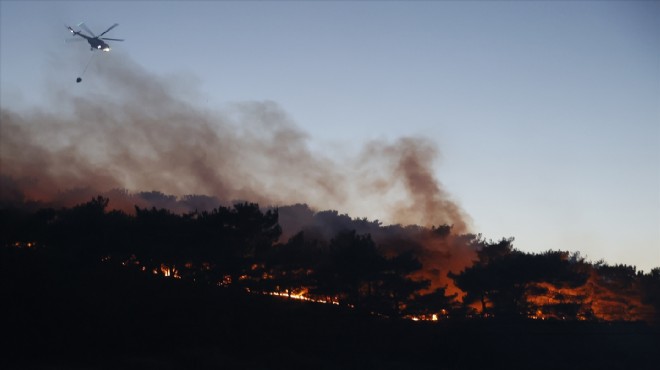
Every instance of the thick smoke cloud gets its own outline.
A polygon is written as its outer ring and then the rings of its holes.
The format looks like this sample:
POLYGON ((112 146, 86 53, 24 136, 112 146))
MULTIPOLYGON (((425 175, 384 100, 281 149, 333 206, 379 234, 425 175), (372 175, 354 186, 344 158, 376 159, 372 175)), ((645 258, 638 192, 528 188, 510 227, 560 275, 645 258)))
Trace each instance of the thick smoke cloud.
POLYGON ((295 125, 278 105, 269 101, 239 103, 216 112, 194 102, 200 95, 191 84, 180 78, 169 79, 155 75, 129 60, 115 58, 110 62, 98 63, 93 76, 88 79, 95 85, 93 91, 84 95, 54 86, 49 107, 36 107, 30 111, 15 111, 3 105, 1 114, 0 181, 2 203, 23 200, 47 202, 58 205, 70 205, 83 202, 98 194, 111 195, 111 207, 130 210, 134 204, 164 206, 182 211, 239 200, 248 200, 267 206, 306 203, 317 209, 335 209, 360 217, 378 218, 385 223, 430 225, 451 224, 458 233, 467 231, 469 223, 465 214, 440 186, 431 169, 438 152, 433 142, 419 138, 403 138, 393 142, 374 142, 367 144, 360 155, 353 159, 337 160, 334 153, 315 153, 309 147, 307 134, 295 125), (177 196, 173 200, 164 194, 177 196))
MULTIPOLYGON (((2 105, 0 128, 0 206, 17 203, 61 207, 83 203, 100 194, 110 198, 110 208, 133 212, 134 206, 166 208, 176 212, 210 209, 239 200, 256 202, 265 207, 299 205, 282 209, 280 221, 287 237, 312 225, 328 238, 341 229, 337 221, 351 219, 317 211, 329 209, 372 220, 361 233, 370 233, 385 251, 414 250, 424 265, 424 277, 433 280, 433 287, 453 285, 446 277, 448 270, 459 271, 474 260, 474 249, 458 235, 469 231, 469 219, 442 187, 432 170, 439 151, 433 143, 423 138, 406 137, 392 142, 377 141, 366 144, 360 153, 352 158, 336 153, 318 153, 310 149, 308 135, 296 125, 278 105, 272 102, 245 102, 214 110, 195 102, 201 97, 195 86, 184 79, 156 76, 130 60, 115 59, 98 63, 94 74, 84 82, 94 85, 82 94, 51 83, 50 105, 19 111, 2 105), (444 239, 430 236, 430 225, 453 224, 452 237, 444 239), (386 224, 420 225, 424 228, 379 227, 386 224)), ((351 221, 347 227, 355 227, 356 223, 351 221)))

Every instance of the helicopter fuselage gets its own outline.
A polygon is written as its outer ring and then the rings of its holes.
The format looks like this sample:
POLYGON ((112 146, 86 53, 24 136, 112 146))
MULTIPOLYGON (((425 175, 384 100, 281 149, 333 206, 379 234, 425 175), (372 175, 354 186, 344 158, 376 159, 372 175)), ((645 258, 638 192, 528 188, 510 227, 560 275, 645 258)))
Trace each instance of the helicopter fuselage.
POLYGON ((105 52, 109 52, 111 49, 109 45, 98 37, 91 37, 77 31, 75 31, 70 27, 68 27, 68 28, 74 36, 75 35, 79 36, 85 39, 89 43, 91 50, 101 50, 105 52))
POLYGON ((101 40, 97 38, 87 38, 87 40, 90 45, 91 49, 96 49, 101 50, 105 52, 109 52, 111 49, 108 44, 101 40))
POLYGON ((86 39, 88 43, 89 43, 92 50, 96 49, 101 50, 107 52, 109 52, 111 49, 108 44, 101 40, 97 37, 89 37, 78 32, 74 32, 74 34, 82 37, 86 39))

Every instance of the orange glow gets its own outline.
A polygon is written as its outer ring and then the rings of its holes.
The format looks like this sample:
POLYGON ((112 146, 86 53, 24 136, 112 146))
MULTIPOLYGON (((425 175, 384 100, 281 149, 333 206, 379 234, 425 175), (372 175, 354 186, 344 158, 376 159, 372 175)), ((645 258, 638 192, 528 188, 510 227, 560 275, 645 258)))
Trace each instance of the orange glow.
POLYGON ((308 293, 307 289, 303 289, 294 291, 286 290, 283 292, 264 292, 263 294, 274 296, 282 297, 299 300, 313 302, 318 303, 338 305, 340 304, 337 298, 327 297, 325 299, 321 299, 316 297, 311 297, 307 295, 308 293))
MULTIPOLYGON (((653 306, 642 301, 642 288, 632 279, 619 279, 606 274, 599 275, 598 267, 590 269, 586 282, 582 286, 574 287, 546 282, 527 283, 522 306, 528 311, 518 313, 530 319, 537 320, 591 320, 614 321, 652 321, 657 317, 653 306)), ((293 289, 283 289, 278 286, 271 292, 255 290, 250 292, 285 298, 318 303, 340 305, 339 297, 319 296, 311 294, 306 286, 293 289)), ((161 263, 154 268, 149 269, 140 262, 134 254, 120 263, 124 266, 137 265, 143 271, 149 271, 153 274, 178 279, 182 278, 179 270, 173 265, 161 263)), ((449 318, 449 312, 444 309, 437 312, 414 316, 409 314, 403 318, 415 321, 441 321, 449 318)), ((258 281, 259 279, 245 274, 238 276, 224 275, 217 285, 227 287, 238 281, 258 281)), ((187 269, 210 270, 214 267, 206 262, 196 266, 189 262, 184 265, 187 269)), ((9 245, 19 248, 33 248, 38 245, 33 242, 15 242, 9 245)), ((465 314, 467 318, 474 317, 474 312, 481 312, 481 302, 474 302, 469 306, 475 310, 465 314)), ((260 272, 260 280, 270 280, 276 277, 269 272, 260 272)), ((486 297, 484 302, 487 310, 494 305, 486 297)), ((250 266, 253 272, 265 266, 257 264, 250 266)), ((101 258, 102 262, 115 261, 108 255, 101 258)), ((493 313, 485 312, 480 317, 493 317, 493 313)))
POLYGON ((621 320, 625 321, 640 320, 651 320, 655 315, 655 311, 653 307, 647 304, 642 303, 641 298, 636 286, 620 286, 613 282, 609 281, 593 272, 584 288, 589 296, 591 308, 595 317, 602 320, 609 321, 614 321, 621 320))
POLYGON ((570 318, 581 320, 595 319, 606 321, 620 321, 651 320, 655 314, 654 308, 650 305, 642 303, 640 295, 635 286, 623 287, 602 277, 594 269, 584 285, 576 288, 559 287, 545 282, 529 286, 538 291, 545 291, 541 294, 528 294, 526 298, 529 305, 534 311, 527 316, 533 319, 552 319, 565 320, 570 318), (574 317, 566 312, 562 312, 561 307, 572 307, 574 317))
POLYGON ((433 314, 429 314, 431 315, 420 315, 416 316, 412 315, 407 315, 402 318, 418 322, 419 321, 427 321, 436 322, 440 321, 441 316, 442 317, 447 317, 443 315, 433 314))
POLYGON ((152 274, 156 275, 160 274, 166 277, 172 277, 177 279, 181 279, 181 277, 178 270, 173 266, 171 267, 165 264, 161 264, 159 268, 156 268, 152 269, 152 274))
POLYGON ((232 284, 232 279, 231 275, 224 275, 222 281, 218 282, 218 286, 228 287, 229 286, 232 284))
POLYGON ((16 241, 18 242, 13 243, 13 246, 17 248, 27 248, 25 249, 35 248, 37 247, 37 243, 35 242, 20 242, 16 241))
MULTIPOLYGON (((121 262, 122 265, 125 266, 130 264, 135 265, 140 265, 140 262, 134 254, 133 254, 126 260, 121 262)), ((110 256, 107 257, 110 258, 110 256)), ((144 269, 143 270, 144 272, 144 269)))

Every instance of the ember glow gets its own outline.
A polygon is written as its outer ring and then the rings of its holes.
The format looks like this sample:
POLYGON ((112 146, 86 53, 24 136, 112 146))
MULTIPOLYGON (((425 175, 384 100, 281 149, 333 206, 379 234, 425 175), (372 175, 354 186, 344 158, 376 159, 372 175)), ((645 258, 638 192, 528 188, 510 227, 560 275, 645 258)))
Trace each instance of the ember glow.
POLYGON ((264 292, 263 294, 272 296, 281 297, 298 300, 318 303, 327 304, 340 305, 338 298, 326 297, 325 299, 309 297, 307 289, 301 289, 294 292, 289 291, 283 292, 264 292))
POLYGON ((26 249, 36 248, 38 247, 38 243, 36 242, 15 242, 11 245, 15 248, 28 248, 26 249))
POLYGON ((151 270, 154 275, 159 275, 159 274, 165 277, 170 277, 178 279, 181 279, 181 275, 180 275, 178 270, 173 266, 166 265, 161 263, 159 268, 155 268, 151 270))
MULTIPOLYGON (((577 283, 572 286, 565 283, 543 281, 527 283, 523 297, 526 310, 522 315, 534 320, 586 320, 609 321, 640 321, 655 322, 657 318, 656 308, 644 296, 643 280, 651 276, 637 274, 632 266, 611 266, 600 264, 585 264, 581 262, 580 269, 589 271, 585 283, 577 283)), ((296 288, 284 288, 277 285, 285 275, 262 264, 252 264, 248 269, 253 274, 241 274, 235 278, 230 275, 224 275, 215 285, 226 288, 238 287, 248 293, 266 295, 286 299, 322 304, 328 304, 356 308, 354 303, 343 302, 339 295, 325 295, 312 292, 312 287, 300 286, 296 288), (274 284, 274 290, 263 289, 274 284)), ((473 313, 455 310, 460 304, 460 298, 452 303, 451 297, 446 297, 445 308, 433 308, 427 288, 418 292, 419 301, 413 300, 399 304, 402 313, 421 305, 428 305, 419 313, 403 314, 401 318, 416 321, 427 321, 432 322, 449 320, 453 317, 479 317, 490 318, 499 316, 491 311, 497 301, 487 298, 485 306, 489 310, 483 311, 480 304, 473 304, 469 306, 473 313)), ((213 264, 206 262, 195 264, 191 262, 184 263, 182 270, 174 264, 152 262, 145 264, 134 253, 125 259, 115 259, 110 254, 99 258, 102 263, 118 263, 127 268, 132 268, 164 278, 184 279, 196 281, 205 273, 212 272, 213 264)), ((14 242, 9 245, 17 249, 30 249, 43 248, 36 242, 14 242)), ((304 270, 305 276, 314 276, 315 272, 311 270, 304 270)), ((388 316, 372 309, 371 314, 381 316, 388 316)))

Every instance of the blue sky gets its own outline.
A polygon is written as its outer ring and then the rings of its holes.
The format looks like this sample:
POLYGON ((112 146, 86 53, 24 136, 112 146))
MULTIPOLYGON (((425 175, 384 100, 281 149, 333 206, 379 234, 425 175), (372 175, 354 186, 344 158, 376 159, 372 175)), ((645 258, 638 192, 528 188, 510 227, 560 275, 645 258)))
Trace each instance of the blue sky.
MULTIPOLYGON (((97 34, 116 22, 121 24, 106 36, 127 39, 124 43, 113 43, 110 58, 128 58, 157 75, 186 79, 198 94, 192 96, 200 105, 215 108, 245 101, 274 101, 308 137, 311 149, 334 155, 356 153, 370 140, 393 140, 405 136, 422 136, 437 144, 441 156, 435 165, 436 176, 457 203, 472 217, 473 230, 493 239, 515 236, 517 248, 533 252, 551 249, 578 250, 591 259, 635 265, 644 270, 660 265, 660 21, 660 2, 504 2, 155 2, 59 2, 1 1, 0 6, 0 102, 5 110, 37 106, 49 110, 45 88, 68 86, 83 91, 89 87, 72 83, 89 59, 85 44, 65 44, 63 40, 70 36, 64 27, 84 21, 97 34)), ((353 216, 378 218, 364 209, 353 216)), ((94 63, 84 78, 93 79, 94 63)))

